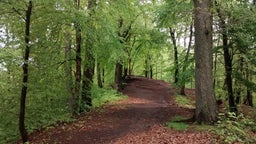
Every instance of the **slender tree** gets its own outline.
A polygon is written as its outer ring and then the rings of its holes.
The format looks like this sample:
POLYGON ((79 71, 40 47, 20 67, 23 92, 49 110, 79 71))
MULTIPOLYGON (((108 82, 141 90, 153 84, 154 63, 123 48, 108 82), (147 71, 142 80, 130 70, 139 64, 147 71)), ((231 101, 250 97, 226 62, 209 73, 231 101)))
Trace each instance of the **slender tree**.
POLYGON ((218 7, 217 9, 218 15, 220 19, 220 26, 222 30, 221 32, 222 36, 223 47, 224 55, 225 73, 226 75, 225 79, 225 83, 227 88, 229 103, 229 108, 231 112, 237 112, 237 110, 235 102, 235 98, 233 92, 232 72, 232 58, 230 52, 230 48, 228 44, 228 36, 227 25, 225 19, 222 15, 221 11, 218 7))
MULTIPOLYGON (((192 40, 193 34, 193 25, 191 24, 189 29, 190 33, 189 38, 189 43, 188 45, 186 54, 183 66, 182 67, 182 71, 184 74, 186 70, 188 65, 188 61, 190 53, 192 40)), ((180 90, 180 95, 186 95, 185 92, 185 80, 182 80, 181 84, 182 83, 180 90)))
POLYGON ((178 53, 178 49, 176 40, 177 38, 175 36, 175 29, 174 29, 170 27, 169 29, 170 31, 170 36, 173 44, 174 50, 174 66, 175 70, 174 75, 174 84, 177 84, 178 83, 179 75, 179 66, 178 53))
POLYGON ((30 35, 31 19, 33 4, 32 6, 32 1, 29 1, 28 4, 27 11, 26 9, 25 24, 25 32, 24 36, 25 46, 25 52, 23 60, 23 77, 21 94, 20 103, 20 107, 19 124, 19 128, 23 143, 26 143, 28 140, 27 129, 26 131, 25 124, 25 114, 26 100, 28 85, 27 87, 28 82, 29 70, 29 63, 30 45, 30 35))
POLYGON ((200 123, 204 122, 207 123, 212 123, 216 122, 217 118, 217 106, 216 101, 214 95, 213 85, 212 72, 213 61, 212 56, 212 20, 210 8, 211 8, 211 0, 194 0, 195 16, 195 23, 194 21, 195 29, 195 66, 196 64, 195 71, 195 80, 196 106, 195 117, 197 122, 200 123))

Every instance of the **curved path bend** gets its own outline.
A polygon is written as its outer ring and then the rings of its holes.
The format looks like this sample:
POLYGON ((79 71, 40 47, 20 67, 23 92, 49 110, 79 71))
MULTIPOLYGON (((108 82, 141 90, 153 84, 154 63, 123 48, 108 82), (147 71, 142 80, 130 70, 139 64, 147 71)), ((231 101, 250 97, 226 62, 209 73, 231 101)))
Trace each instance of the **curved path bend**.
POLYGON ((181 108, 176 105, 173 99, 173 91, 168 83, 158 80, 153 80, 140 77, 131 77, 124 89, 122 92, 130 98, 122 100, 110 105, 106 105, 102 109, 88 113, 80 117, 76 122, 69 124, 59 126, 55 128, 44 131, 32 136, 31 143, 38 144, 117 144, 190 144, 213 144, 211 135, 209 133, 187 130, 189 131, 176 131, 165 127, 164 124, 174 116, 191 116, 191 110, 181 108))

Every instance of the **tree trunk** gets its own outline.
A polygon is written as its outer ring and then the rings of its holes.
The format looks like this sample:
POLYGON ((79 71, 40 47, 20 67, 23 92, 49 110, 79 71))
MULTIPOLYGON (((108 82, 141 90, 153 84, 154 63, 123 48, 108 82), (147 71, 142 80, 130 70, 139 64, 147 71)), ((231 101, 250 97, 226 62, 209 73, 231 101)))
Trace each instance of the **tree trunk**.
POLYGON ((222 16, 220 9, 217 9, 218 15, 220 19, 220 26, 222 30, 222 39, 223 45, 224 57, 225 71, 226 75, 225 80, 227 88, 229 101, 229 108, 230 112, 237 112, 236 104, 235 103, 235 99, 233 93, 232 73, 232 60, 229 51, 228 40, 227 29, 225 20, 222 16))
MULTIPOLYGON (((74 109, 75 109, 73 114, 75 114, 79 112, 79 99, 81 83, 81 60, 82 62, 81 55, 81 41, 82 43, 81 29, 80 24, 77 22, 75 22, 75 26, 76 40, 76 65, 75 78, 75 82, 73 90, 73 94, 75 98, 75 105, 74 109)), ((79 11, 80 4, 80 2, 79 0, 75 0, 75 5, 79 11)))
POLYGON ((128 74, 128 69, 129 68, 125 67, 124 68, 123 76, 122 77, 123 81, 127 78, 128 74))
MULTIPOLYGON (((235 103, 238 104, 240 103, 241 97, 242 86, 240 81, 239 80, 235 80, 235 87, 234 91, 235 95, 235 103)), ((243 75, 243 65, 244 61, 242 56, 239 56, 239 60, 237 65, 238 73, 239 75, 243 75)))
POLYGON ((175 68, 174 77, 174 84, 177 84, 178 82, 179 69, 178 62, 178 52, 176 40, 175 34, 175 30, 171 29, 173 28, 168 28, 170 29, 170 33, 171 39, 173 43, 174 49, 174 64, 175 68))
POLYGON ((72 72, 72 64, 70 60, 71 60, 71 36, 69 32, 66 32, 65 39, 66 37, 65 52, 65 69, 66 85, 67 91, 69 95, 68 101, 69 105, 70 108, 72 113, 74 114, 75 112, 75 96, 73 94, 72 89, 73 85, 72 72))
POLYGON ((101 75, 100 63, 97 63, 97 80, 98 86, 99 88, 103 88, 103 85, 101 75))
POLYGON ((105 69, 103 67, 102 72, 102 82, 104 85, 105 79, 105 69))
POLYGON ((145 65, 144 76, 146 78, 148 78, 148 58, 146 57, 145 61, 145 65))
MULTIPOLYGON (((115 89, 116 87, 117 91, 121 91, 122 90, 123 74, 122 76, 123 72, 123 66, 122 62, 123 62, 122 58, 120 56, 119 61, 116 62, 115 73, 115 89)), ((127 47, 125 45, 129 40, 131 35, 130 32, 132 23, 128 26, 129 27, 124 30, 126 31, 121 31, 121 29, 122 29, 124 25, 124 21, 123 18, 120 18, 119 21, 119 30, 118 35, 120 39, 120 44, 122 44, 123 48, 127 47)))
POLYGON ((82 84, 82 89, 81 98, 83 103, 86 104, 86 107, 82 106, 80 109, 80 112, 86 111, 88 108, 87 106, 91 107, 92 106, 91 89, 93 83, 93 79, 94 73, 95 61, 92 52, 92 44, 89 42, 87 42, 86 51, 86 57, 85 59, 86 61, 84 65, 83 77, 82 84), (85 108, 87 109, 84 109, 85 108))
POLYGON ((195 71, 195 81, 196 105, 195 118, 198 123, 209 123, 211 124, 217 121, 217 106, 216 101, 214 95, 213 85, 212 72, 213 63, 212 54, 212 19, 210 10, 211 0, 194 0, 195 12, 195 66, 196 64, 195 71))
MULTIPOLYGON (((244 104, 248 105, 249 106, 253 107, 253 99, 252 92, 250 87, 247 87, 246 93, 247 91, 245 102, 244 100, 244 104)), ((246 66, 246 81, 248 81, 252 80, 251 74, 248 63, 246 66)))
POLYGON ((19 128, 22 139, 22 142, 25 143, 28 141, 28 136, 27 131, 25 127, 25 113, 26 103, 27 89, 29 70, 28 65, 29 61, 30 47, 30 27, 32 11, 32 1, 29 1, 29 3, 26 11, 25 24, 25 33, 24 37, 25 43, 25 52, 23 60, 23 77, 21 95, 20 102, 20 106, 19 123, 19 128))
POLYGON ((150 79, 153 79, 153 67, 151 63, 150 66, 150 79))
MULTIPOLYGON (((92 106, 91 89, 93 82, 94 71, 95 65, 95 59, 93 53, 93 39, 88 35, 86 35, 86 41, 85 52, 85 56, 83 74, 82 89, 81 98, 83 103, 86 104, 85 110, 89 109, 88 108, 87 106, 92 106)), ((92 31, 94 28, 92 22, 93 21, 91 18, 94 13, 94 9, 96 5, 96 1, 94 0, 89 0, 88 3, 87 9, 89 12, 89 19, 88 26, 92 31)), ((80 110, 82 112, 84 111, 84 107, 81 107, 80 110)))
POLYGON ((132 60, 130 56, 128 59, 128 75, 131 75, 132 73, 132 60))
POLYGON ((117 91, 121 91, 122 89, 122 74, 123 64, 122 66, 121 62, 117 62, 116 64, 115 71, 115 87, 117 91))
MULTIPOLYGON (((186 55, 185 58, 183 67, 182 71, 184 74, 188 65, 188 60, 190 52, 192 40, 193 32, 193 26, 191 23, 190 27, 190 31, 189 42, 186 55)), ((186 81, 183 79, 181 83, 182 83, 180 91, 180 95, 186 95, 185 92, 185 87, 186 81)))

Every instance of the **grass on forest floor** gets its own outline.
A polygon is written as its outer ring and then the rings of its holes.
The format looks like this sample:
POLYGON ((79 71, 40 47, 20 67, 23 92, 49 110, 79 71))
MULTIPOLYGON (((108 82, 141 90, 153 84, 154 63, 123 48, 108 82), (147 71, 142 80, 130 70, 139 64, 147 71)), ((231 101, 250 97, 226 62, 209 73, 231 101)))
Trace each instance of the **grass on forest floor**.
POLYGON ((175 130, 188 130, 203 131, 208 131, 214 129, 214 126, 210 125, 206 125, 204 124, 200 125, 193 123, 182 122, 184 121, 182 120, 186 120, 189 118, 181 116, 180 116, 177 116, 173 117, 170 121, 166 122, 166 127, 171 128, 175 130))
POLYGON ((170 120, 171 121, 166 122, 166 126, 169 128, 171 128, 175 130, 184 130, 188 129, 188 127, 189 125, 183 122, 179 122, 188 118, 180 116, 176 116, 174 117, 170 120))
POLYGON ((123 99, 127 98, 127 96, 125 96, 122 94, 117 92, 116 90, 110 89, 99 88, 95 86, 94 88, 93 86, 92 93, 92 102, 93 108, 97 108, 102 106, 103 105, 107 103, 112 103, 117 101, 123 99))
POLYGON ((195 102, 191 100, 191 98, 187 96, 177 95, 175 97, 175 102, 179 105, 177 106, 185 108, 194 109, 195 107, 195 103, 194 105, 195 102))

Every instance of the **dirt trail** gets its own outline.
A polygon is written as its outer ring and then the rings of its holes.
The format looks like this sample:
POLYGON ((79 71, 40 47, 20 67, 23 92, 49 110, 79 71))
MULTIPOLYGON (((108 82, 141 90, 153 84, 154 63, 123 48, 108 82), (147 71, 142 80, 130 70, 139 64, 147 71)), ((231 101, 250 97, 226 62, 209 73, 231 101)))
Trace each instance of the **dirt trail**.
POLYGON ((91 112, 79 118, 77 122, 70 124, 62 125, 54 129, 50 129, 39 133, 31 137, 31 143, 38 144, 42 143, 76 144, 159 144, 157 143, 166 144, 182 144, 186 143, 191 144, 203 144, 212 143, 211 136, 207 133, 188 131, 176 131, 164 127, 164 123, 173 117, 178 115, 183 116, 191 116, 191 110, 180 108, 175 104, 172 97, 173 93, 169 86, 169 84, 165 82, 157 80, 152 80, 140 77, 132 77, 123 91, 124 94, 129 96, 129 98, 118 102, 114 104, 106 106, 101 110, 91 112))

